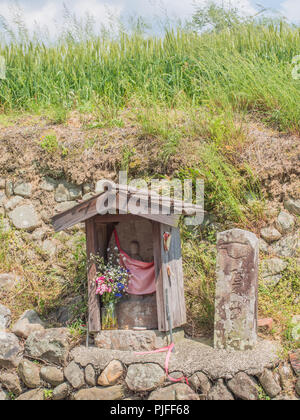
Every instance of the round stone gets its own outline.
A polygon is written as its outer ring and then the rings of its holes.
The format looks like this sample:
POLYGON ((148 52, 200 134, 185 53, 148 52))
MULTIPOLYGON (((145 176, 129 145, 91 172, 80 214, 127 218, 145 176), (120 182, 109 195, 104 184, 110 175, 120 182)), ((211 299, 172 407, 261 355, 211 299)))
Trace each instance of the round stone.
POLYGON ((129 366, 127 374, 125 381, 130 390, 140 392, 150 391, 154 389, 163 384, 165 378, 165 374, 163 370, 159 365, 152 363, 148 363, 146 364, 134 364, 129 366))

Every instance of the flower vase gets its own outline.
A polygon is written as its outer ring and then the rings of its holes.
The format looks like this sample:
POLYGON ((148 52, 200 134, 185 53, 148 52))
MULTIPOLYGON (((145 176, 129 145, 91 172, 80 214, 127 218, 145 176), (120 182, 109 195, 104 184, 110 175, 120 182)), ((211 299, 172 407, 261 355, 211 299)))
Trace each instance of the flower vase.
POLYGON ((106 304, 101 308, 102 328, 104 330, 114 330, 118 328, 117 319, 116 309, 116 305, 114 302, 110 302, 106 304))

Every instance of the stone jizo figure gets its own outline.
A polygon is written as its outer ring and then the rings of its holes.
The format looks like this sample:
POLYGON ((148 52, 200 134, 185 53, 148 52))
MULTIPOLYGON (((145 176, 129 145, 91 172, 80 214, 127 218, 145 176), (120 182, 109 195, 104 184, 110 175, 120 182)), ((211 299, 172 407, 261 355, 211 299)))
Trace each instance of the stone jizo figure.
POLYGON ((217 259, 217 279, 215 305, 214 347, 220 349, 247 350, 253 349, 257 341, 257 304, 259 243, 258 238, 252 233, 238 229, 237 228, 218 234, 217 247, 218 254, 217 259))
POLYGON ((130 244, 130 257, 134 259, 135 260, 143 262, 143 260, 141 256, 140 255, 140 246, 138 241, 132 241, 130 244))

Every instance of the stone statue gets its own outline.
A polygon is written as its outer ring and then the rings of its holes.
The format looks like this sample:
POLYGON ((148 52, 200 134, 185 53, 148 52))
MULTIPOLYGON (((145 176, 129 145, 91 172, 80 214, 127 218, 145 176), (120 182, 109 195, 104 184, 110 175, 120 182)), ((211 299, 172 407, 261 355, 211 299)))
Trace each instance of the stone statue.
POLYGON ((253 233, 238 229, 234 229, 218 234, 217 248, 218 252, 217 265, 217 277, 215 307, 214 345, 216 349, 251 350, 255 347, 257 341, 257 305, 258 275, 258 259, 259 255, 258 240, 253 233))
POLYGON ((130 250, 129 254, 132 259, 143 262, 143 260, 141 256, 140 255, 140 246, 138 241, 132 241, 130 244, 130 250))

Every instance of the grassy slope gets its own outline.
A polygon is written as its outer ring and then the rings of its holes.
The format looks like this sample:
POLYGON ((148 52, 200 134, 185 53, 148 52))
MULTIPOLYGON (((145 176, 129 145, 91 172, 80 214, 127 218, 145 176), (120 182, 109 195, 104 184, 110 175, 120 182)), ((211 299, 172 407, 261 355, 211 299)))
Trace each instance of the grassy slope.
POLYGON ((217 33, 199 34, 182 31, 165 33, 164 38, 151 37, 146 39, 140 34, 129 35, 121 34, 116 41, 97 37, 77 43, 64 41, 51 48, 37 42, 29 42, 0 47, 0 53, 7 60, 7 79, 1 82, 0 91, 0 102, 4 109, 26 108, 30 110, 52 106, 70 109, 76 107, 87 109, 95 107, 104 108, 116 113, 121 109, 136 103, 145 107, 160 104, 168 107, 193 106, 203 105, 224 110, 255 112, 267 120, 277 123, 280 128, 299 131, 300 111, 298 106, 300 97, 298 81, 293 80, 291 74, 293 57, 299 53, 300 33, 299 28, 291 28, 284 24, 258 25, 253 23, 217 33))
MULTIPOLYGON (((252 23, 218 33, 197 34, 185 31, 168 32, 163 39, 153 38, 145 39, 140 33, 130 36, 123 34, 116 40, 94 38, 77 43, 66 41, 51 47, 32 42, 1 47, 0 52, 7 60, 7 79, 0 82, 0 103, 2 107, 2 123, 10 124, 8 114, 22 112, 43 114, 55 124, 65 123, 75 112, 87 134, 83 149, 97 149, 98 154, 104 150, 99 145, 106 142, 108 133, 127 132, 133 127, 131 140, 118 145, 118 161, 115 168, 127 168, 132 176, 140 175, 148 179, 153 176, 203 177, 206 182, 206 205, 208 210, 214 213, 222 227, 236 225, 256 230, 262 219, 267 219, 260 200, 261 194, 259 182, 239 157, 249 141, 247 133, 247 121, 249 116, 284 131, 300 135, 299 81, 292 79, 292 58, 299 53, 300 33, 298 28, 291 28, 284 24, 257 25, 252 23), (156 157, 149 162, 150 150, 156 157), (249 194, 257 199, 248 201, 249 194), (143 150, 148 150, 148 155, 143 155, 143 150), (184 160, 182 154, 189 157, 184 160)), ((191 330, 211 326, 213 311, 214 267, 215 259, 213 249, 203 238, 214 244, 214 232, 203 232, 185 232, 184 258, 191 330)), ((272 315, 279 323, 278 334, 286 330, 290 315, 298 310, 293 298, 299 288, 299 284, 290 292, 288 288, 279 296, 261 291, 261 315, 272 315)), ((52 127, 40 145, 45 154, 60 154, 63 160, 76 160, 71 144, 66 144, 52 127)), ((30 303, 40 309, 50 307, 61 293, 59 289, 43 287, 38 289, 33 285, 21 306, 30 303)), ((297 270, 292 266, 286 274, 287 285, 297 281, 297 270)), ((1 271, 7 269, 9 256, 0 254, 1 271)), ((65 268, 70 279, 76 269, 76 264, 65 268)), ((48 272, 41 262, 38 279, 48 272)), ((5 238, 11 247, 14 239, 5 238)))

